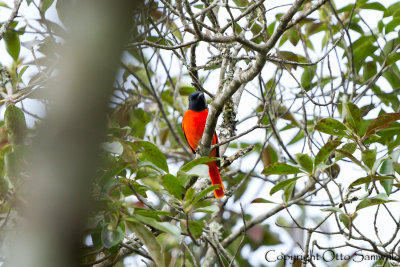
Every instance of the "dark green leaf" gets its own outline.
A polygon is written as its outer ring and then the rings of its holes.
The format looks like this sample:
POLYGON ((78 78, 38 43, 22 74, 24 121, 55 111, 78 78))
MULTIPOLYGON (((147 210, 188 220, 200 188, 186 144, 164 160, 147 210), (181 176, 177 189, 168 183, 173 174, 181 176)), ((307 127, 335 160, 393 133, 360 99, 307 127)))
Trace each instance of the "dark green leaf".
POLYGON ((311 89, 311 85, 314 75, 314 71, 312 67, 307 67, 309 68, 305 68, 303 73, 301 77, 301 84, 303 88, 307 91, 311 89))
POLYGON ((18 60, 20 51, 20 41, 19 36, 16 32, 9 30, 7 30, 3 37, 6 45, 6 49, 10 56, 16 61, 18 60))
MULTIPOLYGON (((352 186, 354 186, 352 187, 359 185, 369 183, 372 181, 371 176, 365 176, 367 177, 362 177, 356 180, 349 185, 352 186)), ((376 181, 393 180, 393 177, 387 176, 374 176, 374 180, 376 181)))
POLYGON ((375 196, 376 197, 368 198, 363 200, 357 205, 356 209, 357 211, 361 209, 375 205, 391 202, 395 201, 393 200, 388 200, 388 198, 386 194, 384 193, 382 193, 375 196))
POLYGON ((398 120, 400 120, 400 113, 386 113, 381 115, 375 119, 369 124, 366 132, 362 139, 364 140, 366 138, 373 134, 377 131, 388 127, 394 122, 398 120))
POLYGON ((154 218, 143 216, 134 213, 133 218, 141 222, 157 229, 164 232, 168 233, 172 235, 179 240, 181 236, 181 232, 179 228, 175 225, 171 223, 167 222, 160 222, 154 219, 154 218))
POLYGON ((296 135, 294 137, 288 144, 289 145, 291 145, 303 139, 305 135, 304 134, 303 130, 301 128, 296 135))
POLYGON ((135 141, 132 145, 138 146, 142 153, 144 157, 155 165, 163 170, 168 173, 169 172, 167 163, 165 155, 161 152, 157 146, 149 142, 145 141, 135 141))
POLYGON ((122 171, 127 167, 124 165, 119 165, 111 169, 106 171, 100 178, 99 183, 100 186, 104 186, 106 184, 113 178, 118 175, 118 174, 122 171))
POLYGON ((42 12, 45 13, 49 7, 53 4, 54 0, 41 0, 40 3, 39 7, 42 12))
POLYGON ((158 216, 173 216, 172 212, 166 211, 148 210, 148 209, 135 208, 134 213, 134 214, 143 216, 152 218, 158 221, 162 221, 161 220, 158 216))
POLYGON ((186 172, 178 171, 177 176, 177 178, 180 184, 184 187, 185 187, 190 180, 190 176, 185 173, 186 172))
POLYGON ((250 202, 253 203, 269 203, 276 204, 275 202, 268 200, 267 200, 263 198, 257 198, 252 201, 250 202))
POLYGON ((234 0, 234 3, 239 7, 247 7, 249 4, 247 0, 234 0))
POLYGON ((287 186, 286 187, 282 196, 284 201, 285 201, 286 204, 290 199, 294 190, 296 184, 296 180, 294 181, 293 181, 287 186))
POLYGON ((384 7, 381 3, 375 2, 371 2, 373 3, 366 3, 362 5, 361 6, 362 9, 369 9, 381 11, 385 11, 386 10, 385 5, 384 7))
POLYGON ((26 122, 24 113, 19 108, 12 104, 10 104, 7 108, 4 115, 5 127, 8 134, 10 140, 12 144, 16 145, 18 144, 22 144, 25 138, 27 130, 26 122))
POLYGON ((20 167, 21 160, 17 151, 10 151, 4 155, 4 162, 5 170, 5 174, 11 181, 15 181, 19 176, 20 170, 21 165, 20 167))
POLYGON ((203 164, 210 162, 219 160, 218 158, 212 157, 202 157, 193 160, 183 165, 180 169, 180 171, 186 172, 190 170, 194 167, 198 165, 203 164))
POLYGON ((178 179, 174 176, 170 174, 168 174, 163 176, 162 183, 164 187, 170 194, 174 196, 178 199, 182 199, 183 190, 184 190, 178 179))
POLYGON ((314 129, 327 134, 341 136, 347 135, 346 134, 345 130, 347 129, 345 125, 341 122, 335 119, 331 118, 324 118, 326 119, 321 119, 317 124, 314 129))
POLYGON ((203 221, 196 221, 190 220, 188 221, 189 227, 189 229, 192 235, 196 238, 200 238, 203 232, 203 229, 204 225, 203 221))
POLYGON ((21 79, 24 73, 28 68, 29 67, 27 64, 26 66, 22 67, 18 74, 18 79, 17 83, 20 83, 22 79, 21 79))
POLYGON ((396 2, 394 3, 384 10, 384 13, 383 17, 385 17, 392 16, 395 12, 399 10, 400 6, 400 3, 396 2))
POLYGON ((377 73, 377 69, 376 62, 370 61, 368 62, 366 62, 363 67, 363 77, 365 81, 366 81, 372 77, 377 73))
POLYGON ((333 140, 328 142, 320 149, 315 158, 314 165, 315 170, 320 164, 325 164, 326 161, 334 151, 341 143, 341 142, 337 140, 333 140))
POLYGON ((190 187, 186 192, 185 197, 185 202, 190 203, 191 203, 194 197, 195 193, 195 192, 194 188, 190 187))
POLYGON ((144 243, 148 250, 151 256, 155 262, 156 266, 164 267, 165 265, 164 255, 160 245, 159 243, 151 231, 147 229, 144 225, 138 222, 129 222, 132 227, 137 237, 144 243))
POLYGON ((352 216, 349 216, 343 213, 342 212, 339 216, 339 219, 344 225, 347 229, 351 229, 350 228, 352 224, 352 223, 357 216, 357 213, 352 214, 352 216))
POLYGON ((309 173, 311 173, 313 169, 313 162, 310 156, 306 154, 298 153, 299 154, 295 154, 296 161, 299 163, 301 167, 309 173))
POLYGON ((390 22, 386 24, 385 29, 385 33, 387 34, 395 30, 395 29, 400 23, 400 18, 396 17, 397 18, 393 18, 390 22))
POLYGON ((367 149, 362 151, 362 160, 366 166, 371 170, 375 162, 376 158, 376 149, 367 149))
POLYGON ((272 195, 278 191, 295 182, 299 179, 298 177, 296 178, 288 179, 280 182, 273 187, 270 191, 270 195, 272 195))
POLYGON ((400 163, 394 162, 392 163, 393 169, 394 169, 396 173, 400 174, 400 163))
POLYGON ((386 62, 387 67, 388 66, 391 65, 399 60, 400 60, 400 53, 394 52, 396 53, 390 53, 392 54, 388 55, 386 62))
POLYGON ((388 180, 384 180, 380 182, 380 183, 385 190, 386 194, 389 196, 391 195, 392 191, 392 190, 394 179, 386 179, 388 180))
POLYGON ((194 205, 195 204, 209 193, 215 189, 219 188, 221 186, 219 185, 213 185, 209 187, 199 193, 195 198, 192 204, 194 205))
POLYGON ((360 110, 359 110, 357 106, 350 102, 343 104, 343 109, 346 121, 353 129, 356 132, 354 133, 358 133, 360 128, 361 120, 360 110))
POLYGON ((284 175, 301 173, 303 172, 298 168, 294 166, 286 164, 287 163, 278 163, 280 162, 269 165, 265 168, 262 173, 266 175, 284 175))
MULTIPOLYGON (((357 146, 356 143, 345 143, 341 148, 341 150, 348 152, 349 154, 353 154, 355 151, 357 146)), ((338 161, 343 158, 347 156, 337 151, 335 153, 335 160, 338 161)))

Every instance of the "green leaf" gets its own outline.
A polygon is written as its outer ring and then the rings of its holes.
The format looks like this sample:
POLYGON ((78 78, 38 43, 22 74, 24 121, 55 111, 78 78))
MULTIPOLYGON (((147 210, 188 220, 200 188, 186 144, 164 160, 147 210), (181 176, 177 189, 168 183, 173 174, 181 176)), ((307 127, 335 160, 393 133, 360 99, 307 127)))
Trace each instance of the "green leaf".
POLYGON ((168 166, 165 155, 161 152, 157 146, 149 142, 145 141, 137 141, 133 143, 134 146, 138 146, 142 153, 144 157, 155 165, 163 170, 168 173, 169 171, 168 166))
POLYGON ((45 13, 49 7, 53 4, 54 0, 41 0, 39 7, 42 12, 45 13))
POLYGON ((400 53, 399 53, 393 52, 395 53, 390 53, 392 54, 388 55, 386 62, 386 65, 389 66, 398 61, 399 59, 400 61, 400 53))
POLYGON ((343 212, 340 208, 336 207, 328 207, 330 208, 325 208, 321 209, 321 211, 336 212, 343 213, 343 212))
POLYGON ((397 18, 394 18, 389 22, 386 24, 385 29, 385 33, 387 34, 395 30, 396 27, 399 26, 400 22, 400 18, 396 17, 397 18))
POLYGON ((305 135, 304 134, 303 130, 301 129, 300 129, 293 139, 287 144, 290 145, 291 145, 303 139, 305 135))
POLYGON ((0 6, 2 7, 9 8, 9 7, 4 1, 0 1, 0 6))
POLYGON ((362 151, 362 160, 366 166, 371 170, 375 162, 376 158, 376 148, 374 149, 367 149, 362 151))
POLYGON ((219 211, 219 207, 216 205, 209 205, 211 206, 202 207, 195 210, 193 211, 196 212, 200 212, 211 213, 215 213, 219 211))
POLYGON ((127 167, 124 165, 119 165, 111 169, 106 171, 100 178, 99 183, 100 186, 104 186, 106 184, 113 178, 118 175, 118 174, 122 171, 127 167))
POLYGON ((209 193, 215 189, 217 189, 221 186, 219 185, 213 185, 209 187, 199 193, 195 198, 192 204, 194 205, 195 204, 209 193))
POLYGON ((122 231, 121 227, 118 226, 116 229, 113 229, 111 225, 108 224, 103 227, 101 234, 101 239, 102 243, 105 248, 111 248, 121 243, 124 237, 123 231, 122 231))
POLYGON ((22 144, 25 138, 27 132, 27 128, 25 118, 24 112, 14 105, 10 104, 7 108, 4 115, 5 127, 6 130, 8 134, 9 140, 10 140, 12 144, 16 145, 18 144, 22 144))
POLYGON ((385 17, 392 16, 395 12, 399 10, 400 6, 400 3, 399 2, 395 2, 395 3, 391 5, 386 9, 385 8, 383 17, 385 17))
POLYGON ((385 11, 386 10, 385 5, 384 7, 381 3, 375 2, 371 2, 373 3, 366 3, 361 5, 361 8, 364 9, 369 9, 381 11, 385 11))
POLYGON ((328 142, 320 149, 315 158, 314 165, 315 170, 320 164, 324 164, 326 161, 334 151, 341 143, 341 142, 337 140, 333 140, 328 142))
POLYGON ((184 172, 180 171, 178 171, 177 176, 177 178, 180 184, 184 187, 186 187, 187 184, 190 180, 190 176, 184 172))
POLYGON ((134 213, 134 214, 143 216, 153 218, 158 221, 160 221, 160 218, 157 216, 173 216, 172 212, 166 211, 152 210, 137 208, 135 208, 134 213))
MULTIPOLYGON (((354 186, 352 187, 359 185, 369 183, 372 181, 371 176, 365 176, 367 177, 363 177, 359 178, 350 184, 350 186, 354 186)), ((374 180, 377 181, 392 180, 395 178, 388 176, 374 176, 374 180)))
POLYGON ((20 41, 19 36, 17 33, 10 30, 7 30, 3 37, 5 42, 6 48, 7 51, 12 58, 16 61, 18 60, 20 51, 20 41))
POLYGON ((341 122, 335 119, 331 118, 324 118, 326 119, 321 119, 317 124, 314 129, 327 134, 341 136, 347 135, 346 134, 345 130, 347 129, 345 125, 341 122))
POLYGON ((267 200, 263 198, 257 198, 253 200, 252 199, 251 203, 267 203, 276 204, 275 202, 268 200, 267 200))
POLYGON ((28 68, 29 66, 27 65, 23 67, 22 67, 18 74, 18 79, 17 83, 20 83, 22 79, 22 77, 24 73, 28 68))
MULTIPOLYGON (((170 234, 179 240, 180 240, 181 236, 181 232, 179 228, 175 225, 171 223, 167 222, 160 222, 154 219, 154 218, 143 216, 134 213, 133 218, 143 223, 155 228, 159 230, 170 234)), ((132 220, 129 218, 127 218, 127 220, 132 220)))
POLYGON ((277 184, 272 188, 271 187, 270 194, 271 195, 272 195, 278 191, 293 183, 294 182, 295 182, 300 178, 298 177, 294 178, 293 178, 282 181, 277 184))
POLYGON ((19 176, 20 172, 21 159, 19 154, 18 151, 10 151, 4 155, 5 174, 11 181, 15 181, 19 176))
POLYGON ((264 167, 266 167, 278 161, 278 154, 270 144, 269 144, 264 148, 262 149, 261 154, 262 161, 264 165, 264 167))
POLYGON ((191 187, 186 191, 185 198, 185 202, 190 203, 191 203, 194 197, 195 193, 195 191, 193 187, 191 187))
POLYGON ((294 166, 286 164, 287 163, 281 163, 277 162, 270 165, 265 168, 262 173, 266 175, 285 175, 301 173, 303 172, 298 168, 294 166))
POLYGON ((400 163, 396 162, 394 162, 392 163, 393 169, 394 169, 396 173, 400 175, 400 163))
POLYGON ((384 180, 380 182, 380 183, 385 190, 386 193, 389 197, 392 192, 392 190, 394 179, 386 179, 388 180, 384 180))
POLYGON ((296 46, 300 39, 297 30, 293 27, 286 31, 289 40, 293 46, 296 46))
POLYGON ((376 205, 390 202, 394 202, 394 200, 388 200, 388 198, 386 194, 384 193, 383 193, 376 195, 377 196, 371 198, 367 198, 363 200, 357 205, 356 209, 357 211, 364 208, 376 205))
MULTIPOLYGON (((348 152, 349 154, 353 154, 355 152, 357 145, 356 143, 345 143, 341 148, 341 150, 348 152)), ((338 161, 343 158, 347 156, 337 151, 335 153, 335 161, 338 161)))
POLYGON ((234 3, 239 7, 247 7, 249 4, 247 0, 234 0, 234 3))
POLYGON ((303 73, 301 77, 301 84, 303 88, 307 91, 309 91, 311 88, 312 80, 314 76, 314 72, 313 68, 309 67, 307 68, 305 68, 303 73))
POLYGON ((353 129, 356 132, 354 133, 358 133, 360 128, 361 122, 361 117, 359 108, 357 106, 350 102, 348 102, 343 104, 343 109, 346 121, 353 129))
POLYGON ((203 221, 197 221, 189 220, 188 223, 189 229, 192 235, 196 238, 200 238, 203 232, 203 229, 204 225, 203 221))
POLYGON ((296 183, 296 181, 292 181, 285 189, 283 195, 282 194, 283 199, 285 202, 286 204, 290 199, 291 197, 295 187, 296 183))
POLYGON ((162 184, 167 191, 178 199, 182 199, 182 195, 184 190, 178 179, 174 176, 170 174, 165 174, 167 175, 164 175, 162 180, 162 184))
POLYGON ((377 67, 376 62, 372 61, 368 61, 370 62, 366 62, 363 67, 363 77, 365 81, 366 81, 372 77, 377 73, 377 67))
POLYGON ((195 159, 183 165, 180 169, 180 171, 187 172, 193 168, 194 167, 198 165, 203 164, 210 162, 220 160, 217 158, 213 157, 209 157, 205 156, 207 157, 203 157, 195 159))
POLYGON ((295 154, 296 161, 298 162, 303 169, 309 173, 312 173, 313 167, 313 162, 310 156, 306 154, 298 153, 299 154, 295 154))
POLYGON ((132 227, 136 235, 144 244, 147 248, 151 256, 155 262, 156 266, 165 267, 164 253, 159 243, 156 238, 151 231, 142 224, 138 222, 129 222, 132 227))
POLYGON ((350 216, 346 214, 342 213, 339 215, 339 219, 344 225, 347 229, 350 229, 350 227, 352 224, 352 223, 357 216, 357 213, 355 213, 350 216))
POLYGON ((362 140, 366 139, 366 138, 375 133, 379 130, 384 129, 388 127, 394 122, 398 120, 400 120, 400 113, 384 113, 375 119, 368 125, 367 130, 365 134, 362 138, 362 140))
MULTIPOLYGON (((373 45, 374 39, 373 41, 369 40, 365 40, 365 38, 359 37, 363 39, 362 40, 359 44, 353 51, 353 55, 356 71, 358 72, 361 68, 364 63, 365 59, 369 56, 374 54, 374 53, 377 49, 377 47, 373 45)), ((362 30, 362 28, 359 29, 362 30)))

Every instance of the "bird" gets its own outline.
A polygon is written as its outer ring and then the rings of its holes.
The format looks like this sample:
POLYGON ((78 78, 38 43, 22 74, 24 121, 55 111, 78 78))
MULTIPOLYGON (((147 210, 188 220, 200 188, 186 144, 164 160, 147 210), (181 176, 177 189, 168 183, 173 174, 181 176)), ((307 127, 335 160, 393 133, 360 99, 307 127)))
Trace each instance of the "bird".
MULTIPOLYGON (((184 114, 182 122, 182 129, 187 142, 192 152, 195 153, 199 143, 203 135, 204 130, 208 114, 208 111, 205 97, 203 92, 197 91, 189 95, 189 105, 188 109, 184 114)), ((219 188, 214 189, 214 194, 216 198, 223 198, 225 189, 222 182, 218 168, 220 162, 212 161, 207 163, 209 170, 209 174, 211 179, 212 185, 220 185, 219 188)), ((219 157, 219 150, 217 146, 210 152, 209 157, 219 157)), ((212 141, 212 145, 218 144, 218 137, 216 133, 214 133, 212 141)))

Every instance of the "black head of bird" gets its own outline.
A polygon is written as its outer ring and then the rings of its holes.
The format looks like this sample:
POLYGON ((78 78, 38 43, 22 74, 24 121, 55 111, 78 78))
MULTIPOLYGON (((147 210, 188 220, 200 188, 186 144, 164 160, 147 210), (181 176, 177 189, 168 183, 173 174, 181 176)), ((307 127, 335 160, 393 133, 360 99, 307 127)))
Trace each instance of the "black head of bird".
POLYGON ((197 112, 205 110, 207 107, 206 100, 203 92, 197 91, 196 91, 189 96, 189 109, 197 112))

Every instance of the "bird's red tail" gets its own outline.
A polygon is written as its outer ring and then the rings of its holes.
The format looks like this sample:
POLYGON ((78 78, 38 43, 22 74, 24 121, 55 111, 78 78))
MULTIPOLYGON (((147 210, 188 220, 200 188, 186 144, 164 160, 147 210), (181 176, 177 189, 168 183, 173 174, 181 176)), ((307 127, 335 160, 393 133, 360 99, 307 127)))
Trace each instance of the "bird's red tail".
POLYGON ((216 198, 220 198, 224 196, 224 193, 225 189, 221 179, 217 165, 215 161, 214 162, 210 162, 206 164, 209 166, 209 174, 211 179, 212 185, 221 185, 219 188, 215 189, 214 190, 214 194, 216 198))

